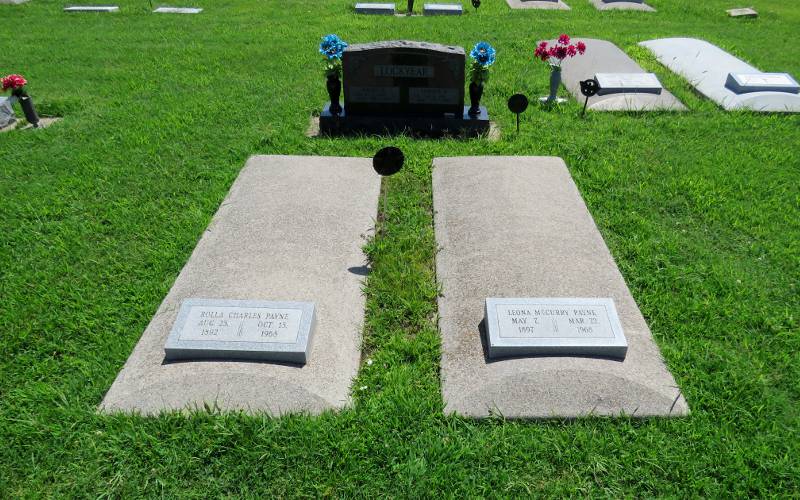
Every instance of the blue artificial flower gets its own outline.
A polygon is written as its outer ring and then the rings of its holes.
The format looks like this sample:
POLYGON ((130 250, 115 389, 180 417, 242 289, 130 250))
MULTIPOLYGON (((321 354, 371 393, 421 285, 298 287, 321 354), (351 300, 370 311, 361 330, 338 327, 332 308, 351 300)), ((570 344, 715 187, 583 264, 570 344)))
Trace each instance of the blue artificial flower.
POLYGON ((330 34, 323 37, 319 50, 321 54, 325 56, 328 60, 341 59, 344 49, 349 45, 334 34, 330 34))
POLYGON ((470 57, 482 66, 486 68, 492 65, 495 61, 496 55, 496 51, 489 43, 480 41, 475 45, 470 53, 470 57))

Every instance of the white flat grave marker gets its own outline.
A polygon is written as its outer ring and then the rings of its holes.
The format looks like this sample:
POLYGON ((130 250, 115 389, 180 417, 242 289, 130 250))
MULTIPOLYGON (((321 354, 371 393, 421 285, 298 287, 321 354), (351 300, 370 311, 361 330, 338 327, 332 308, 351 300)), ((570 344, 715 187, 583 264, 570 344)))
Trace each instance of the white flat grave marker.
POLYGON ((514 356, 539 355, 563 355, 608 357, 624 359, 627 351, 627 343, 612 298, 486 298, 485 323, 488 334, 489 357, 493 359, 514 356))
POLYGON ((224 410, 263 412, 276 416, 303 411, 314 414, 349 405, 351 383, 358 370, 365 298, 362 292, 364 236, 371 233, 376 215, 381 181, 368 158, 285 156, 252 156, 241 172, 102 402, 100 409, 105 412, 139 412, 150 416, 168 410, 180 410, 212 406, 224 410))
POLYGON ((305 364, 308 358, 310 342, 313 331, 314 309, 313 303, 198 299, 185 299, 165 346, 166 359, 170 361, 182 359, 241 359, 266 360, 305 364))
POLYGON ((396 12, 396 3, 373 3, 363 2, 361 3, 355 3, 355 9, 356 13, 370 15, 394 15, 396 12))
POLYGON ((496 414, 508 418, 570 418, 589 415, 675 416, 688 414, 689 409, 663 359, 647 325, 562 159, 551 157, 478 157, 435 158, 433 174, 433 193, 436 241, 440 249, 436 259, 436 274, 442 290, 438 300, 442 344, 441 363, 442 392, 447 412, 479 418, 496 414))
POLYGON ((65 12, 119 12, 119 7, 115 5, 91 5, 89 6, 68 6, 64 8, 65 12))
POLYGON ((198 14, 202 12, 204 8, 194 8, 172 7, 159 7, 152 12, 157 13, 164 13, 187 14, 198 14))
POLYGON ((740 94, 744 93, 769 91, 793 93, 794 94, 800 93, 800 85, 788 73, 730 73, 726 82, 726 86, 733 91, 740 94))
POLYGON ((505 0, 508 6, 513 9, 532 9, 555 10, 570 10, 570 8, 563 0, 505 0))
POLYGON ((760 112, 800 112, 800 95, 794 93, 789 86, 783 91, 773 88, 750 89, 740 88, 741 93, 730 88, 729 84, 737 85, 736 81, 731 82, 730 74, 745 74, 754 82, 758 78, 765 78, 765 81, 773 81, 773 74, 765 73, 707 41, 690 38, 666 38, 641 42, 639 45, 648 48, 656 57, 659 62, 684 78, 701 93, 727 110, 745 109, 760 112), (760 77, 754 75, 769 75, 760 77))
POLYGON ((746 17, 753 18, 758 17, 758 12, 752 8, 737 8, 735 9, 731 9, 726 11, 730 17, 746 17))
POLYGON ((30 0, 0 0, 0 4, 5 4, 18 5, 26 2, 30 0))
POLYGON ((595 78, 599 84, 598 95, 604 95, 618 93, 644 93, 661 94, 663 87, 655 74, 651 73, 596 73, 595 78))
POLYGON ((463 7, 461 4, 441 3, 425 3, 423 6, 423 15, 463 15, 463 7))
POLYGON ((648 5, 642 0, 590 0, 590 2, 598 11, 624 10, 650 12, 655 12, 655 9, 648 5))

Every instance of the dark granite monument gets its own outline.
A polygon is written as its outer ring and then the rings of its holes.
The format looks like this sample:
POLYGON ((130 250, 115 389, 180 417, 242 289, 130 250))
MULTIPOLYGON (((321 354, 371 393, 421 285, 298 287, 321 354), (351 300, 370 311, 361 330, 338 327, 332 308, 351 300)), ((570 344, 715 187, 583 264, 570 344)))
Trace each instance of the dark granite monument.
POLYGON ((391 133, 407 131, 417 133, 437 135, 448 133, 475 136, 489 131, 489 117, 485 108, 481 106, 479 116, 469 116, 464 102, 465 92, 465 52, 463 48, 422 42, 404 41, 389 41, 348 46, 344 52, 342 61, 343 69, 344 111, 337 115, 332 114, 327 103, 320 117, 320 132, 326 134, 359 133, 391 133))

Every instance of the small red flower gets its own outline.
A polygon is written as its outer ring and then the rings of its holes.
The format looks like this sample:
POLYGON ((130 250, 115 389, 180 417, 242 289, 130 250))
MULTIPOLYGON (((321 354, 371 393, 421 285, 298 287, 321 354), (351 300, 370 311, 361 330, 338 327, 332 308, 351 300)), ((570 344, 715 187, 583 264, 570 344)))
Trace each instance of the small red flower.
POLYGON ((567 48, 567 53, 570 57, 574 57, 577 53, 576 47, 573 45, 569 45, 567 48))
POLYGON ((586 46, 583 41, 579 41, 577 44, 577 50, 580 55, 584 54, 586 50, 586 46))
POLYGON ((558 39, 558 43, 565 46, 569 44, 570 42, 570 38, 569 36, 565 34, 561 34, 558 39))
POLYGON ((563 46, 559 46, 555 48, 556 57, 559 59, 563 59, 562 60, 566 58, 568 53, 567 49, 568 48, 563 46))
POLYGON ((1 79, 2 85, 2 89, 3 91, 20 89, 25 86, 27 82, 23 76, 15 74, 11 74, 1 79))

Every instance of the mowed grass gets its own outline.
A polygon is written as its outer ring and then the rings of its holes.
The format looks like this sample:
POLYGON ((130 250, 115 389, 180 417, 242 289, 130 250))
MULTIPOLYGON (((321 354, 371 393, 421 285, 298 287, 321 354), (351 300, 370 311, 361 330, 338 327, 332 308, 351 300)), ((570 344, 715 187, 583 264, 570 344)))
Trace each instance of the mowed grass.
POLYGON ((638 41, 667 36, 693 36, 714 42, 766 71, 786 71, 800 77, 800 52, 796 44, 800 5, 786 0, 753 0, 759 20, 732 20, 723 11, 736 5, 725 0, 647 0, 659 13, 598 12, 585 0, 569 0, 570 12, 512 11, 500 0, 485 0, 479 12, 456 18, 356 17, 348 0, 192 0, 206 12, 195 16, 152 15, 145 1, 121 0, 119 14, 64 14, 61 2, 34 0, 22 6, 1 5, 0 73, 24 73, 41 114, 64 116, 50 129, 0 134, 0 497, 427 496, 800 496, 800 336, 798 325, 800 306, 800 116, 723 112, 635 45, 638 41), (254 154, 370 156, 389 143, 402 147, 408 159, 405 170, 385 183, 389 201, 382 233, 364 245, 373 269, 365 283, 364 364, 353 386, 354 407, 339 413, 278 418, 204 412, 148 418, 98 415, 96 409, 247 158, 254 154), (462 155, 555 155, 564 158, 693 412, 687 419, 594 419, 538 422, 472 421, 444 414, 440 392, 431 170, 433 157, 462 155), (387 138, 312 139, 304 136, 310 118, 327 99, 316 46, 320 36, 333 31, 352 43, 389 39, 417 39, 469 47, 479 39, 491 42, 499 53, 484 100, 502 132, 500 141, 387 138), (518 136, 504 102, 511 93, 546 94, 547 70, 532 60, 534 42, 563 33, 611 40, 652 71, 691 109, 688 113, 579 114, 581 103, 573 101, 553 111, 530 108, 518 136))

